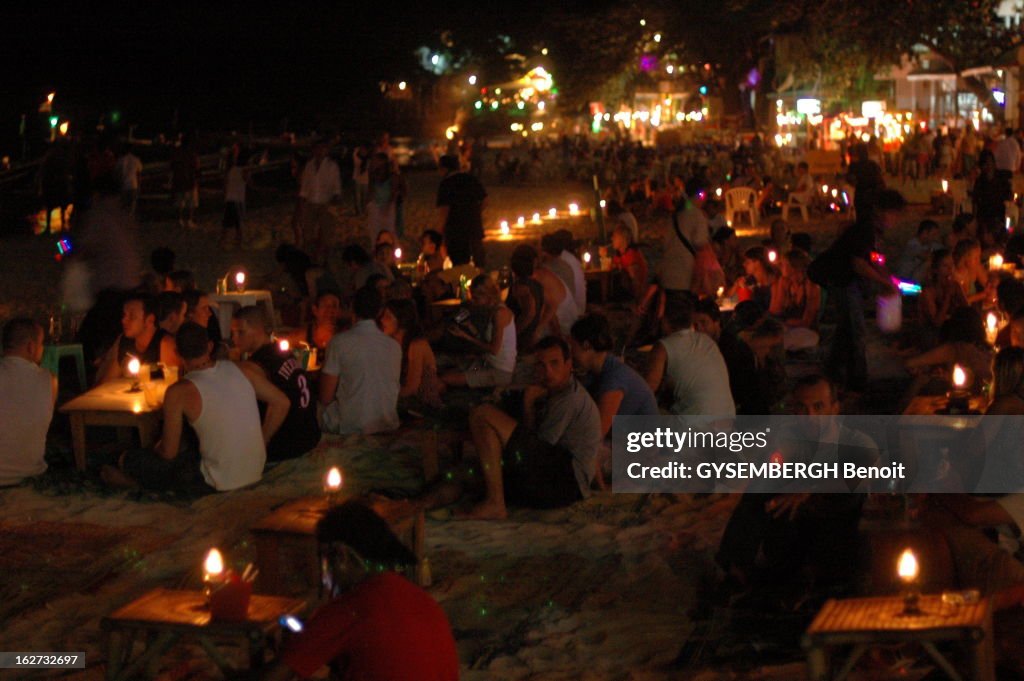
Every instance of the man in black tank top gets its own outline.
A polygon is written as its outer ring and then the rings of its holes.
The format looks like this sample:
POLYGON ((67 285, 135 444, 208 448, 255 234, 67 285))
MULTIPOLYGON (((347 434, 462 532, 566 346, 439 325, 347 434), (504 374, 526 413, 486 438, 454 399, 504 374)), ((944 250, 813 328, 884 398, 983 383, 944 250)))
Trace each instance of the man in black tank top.
MULTIPOLYGON (((267 445, 267 461, 278 461, 298 457, 314 448, 320 440, 320 430, 316 416, 316 400, 310 378, 288 350, 283 352, 271 340, 265 314, 259 306, 246 306, 236 312, 232 321, 232 341, 241 352, 248 354, 248 362, 259 367, 273 384, 288 396, 291 405, 285 421, 267 445)), ((261 416, 266 405, 260 404, 261 416)))
POLYGON ((122 377, 122 371, 130 356, 139 359, 141 363, 151 365, 160 362, 171 363, 175 356, 173 339, 162 329, 156 326, 156 306, 153 298, 143 294, 130 294, 123 303, 122 332, 108 352, 97 374, 97 383, 102 383, 122 377))

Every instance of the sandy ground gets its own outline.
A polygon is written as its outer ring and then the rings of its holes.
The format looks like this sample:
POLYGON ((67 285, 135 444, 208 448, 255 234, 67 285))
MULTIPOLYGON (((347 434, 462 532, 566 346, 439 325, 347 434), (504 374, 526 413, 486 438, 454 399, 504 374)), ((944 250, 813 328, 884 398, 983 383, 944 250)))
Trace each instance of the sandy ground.
MULTIPOLYGON (((642 496, 602 494, 561 512, 515 512, 507 522, 458 522, 429 518, 426 543, 434 580, 432 592, 444 606, 456 633, 465 679, 677 679, 801 678, 804 673, 797 649, 791 662, 766 668, 753 659, 690 662, 682 654, 696 627, 690 612, 710 570, 713 552, 735 497, 642 496)), ((342 465, 351 491, 401 487, 413 491, 417 488, 418 436, 414 433, 387 440, 372 438, 324 441, 314 453, 276 468, 254 489, 207 497, 188 505, 134 501, 123 495, 108 496, 86 492, 55 496, 24 487, 0 491, 0 517, 5 523, 76 522, 137 529, 140 535, 161 536, 165 548, 130 561, 86 593, 64 593, 0 626, 0 651, 86 651, 89 668, 68 678, 101 679, 105 669, 99 618, 155 586, 196 587, 202 557, 211 545, 226 547, 230 560, 243 563, 254 558, 246 529, 280 502, 319 491, 324 470, 331 464, 342 465)), ((243 264, 255 272, 272 270, 272 248, 228 252, 217 247, 219 213, 204 213, 199 230, 187 234, 168 221, 144 223, 137 234, 143 252, 163 244, 178 251, 180 267, 194 269, 201 286, 209 287, 230 265, 243 264)), ((50 256, 52 238, 27 237, 2 240, 5 266, 0 275, 0 319, 15 311, 41 314, 55 305, 59 270, 50 256)), ((585 186, 489 187, 488 224, 579 200, 585 206, 585 186)), ((412 176, 407 220, 411 233, 432 222, 434 176, 412 176)), ((292 207, 262 196, 248 216, 257 241, 265 241, 271 227, 287 225, 292 207)), ((200 679, 213 673, 195 649, 182 648, 166 658, 163 679, 200 679)), ((882 376, 899 375, 898 362, 883 352, 872 352, 872 370, 882 376)), ((821 244, 842 224, 834 219, 809 225, 821 244)), ((358 233, 362 222, 339 211, 342 238, 358 233)), ((591 227, 585 219, 575 224, 581 232, 591 227)), ((508 243, 491 250, 498 260, 508 243)))

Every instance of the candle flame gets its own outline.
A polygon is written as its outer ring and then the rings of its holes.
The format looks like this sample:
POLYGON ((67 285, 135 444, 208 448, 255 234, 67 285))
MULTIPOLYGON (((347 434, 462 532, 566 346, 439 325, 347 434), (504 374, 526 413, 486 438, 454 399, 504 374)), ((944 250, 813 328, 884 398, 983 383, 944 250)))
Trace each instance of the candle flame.
POLYGON ((769 250, 767 254, 768 260, 772 263, 776 262, 776 261, 778 257, 777 252, 774 250, 769 250))
POLYGON ((717 290, 717 297, 721 297, 724 295, 725 289, 724 287, 720 286, 717 290))
POLYGON ((716 197, 720 198, 722 195, 722 188, 720 187, 715 190, 716 197))
POLYGON ((245 283, 246 277, 245 272, 240 271, 235 274, 235 280, 237 284, 241 285, 245 283))
POLYGON ((911 583, 917 579, 919 569, 918 562, 915 555, 911 549, 907 548, 901 554, 898 563, 898 574, 901 580, 907 583, 911 583))
POLYGON ((548 216, 551 218, 555 218, 557 215, 557 210, 554 208, 550 208, 548 212, 548 216))
POLYGON ((540 223, 541 219, 541 217, 539 213, 534 213, 532 217, 532 221, 535 223, 540 223))
POLYGON ((337 491, 341 488, 343 479, 340 469, 337 467, 332 467, 329 471, 326 478, 326 482, 328 490, 333 492, 337 491))
POLYGON ((995 312, 989 312, 986 317, 986 323, 987 329, 991 332, 995 332, 998 327, 998 317, 995 312))
POLYGON ((829 189, 828 185, 822 185, 822 192, 823 194, 827 194, 829 189))
POLYGON ((128 370, 131 375, 136 376, 139 374, 141 367, 141 363, 138 358, 132 357, 129 361, 127 366, 128 370))
POLYGON ((224 570, 224 563, 223 558, 220 552, 217 548, 211 548, 207 555, 204 564, 204 570, 207 578, 218 576, 222 574, 224 570))
POLYGON ((1004 261, 1002 254, 997 253, 990 256, 989 263, 990 269, 1001 269, 1003 265, 1004 261))
POLYGON ((394 250, 394 256, 396 260, 400 260, 402 257, 402 249, 399 247, 394 250))
POLYGON ((520 215, 517 219, 517 226, 522 228, 525 224, 525 217, 520 215))
POLYGON ((501 226, 500 231, 503 236, 507 236, 510 232, 509 226, 508 226, 507 222, 503 222, 501 226))
POLYGON ((575 215, 577 214, 579 210, 579 206, 575 203, 571 203, 570 205, 569 203, 569 211, 571 215, 575 215))
POLYGON ((948 190, 948 181, 945 179, 941 180, 942 188, 943 193, 946 193, 948 190))
POLYGON ((953 375, 953 382, 956 388, 963 388, 967 380, 967 376, 965 370, 958 364, 954 366, 953 375))
POLYGON ((583 254, 583 262, 589 264, 591 261, 591 255, 588 251, 583 254))
POLYGON ((279 348, 281 352, 285 352, 289 351, 290 347, 290 343, 287 339, 283 339, 279 341, 279 348))

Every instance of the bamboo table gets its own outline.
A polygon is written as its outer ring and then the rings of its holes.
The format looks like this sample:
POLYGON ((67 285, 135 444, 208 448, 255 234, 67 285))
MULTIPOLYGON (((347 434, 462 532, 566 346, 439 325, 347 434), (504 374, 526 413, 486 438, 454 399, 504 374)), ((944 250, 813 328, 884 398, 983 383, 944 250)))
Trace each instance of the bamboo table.
MULTIPOLYGON (((292 594, 305 593, 320 582, 319 554, 316 538, 316 525, 329 508, 326 495, 302 498, 282 505, 252 527, 259 571, 257 586, 261 592, 277 594, 292 594)), ((422 510, 397 504, 372 506, 388 523, 392 530, 410 549, 421 563, 424 558, 425 517, 422 510)))
POLYGON ((873 646, 904 643, 918 643, 949 678, 957 680, 968 678, 977 681, 995 681, 991 602, 984 597, 974 604, 954 605, 943 603, 939 595, 920 597, 920 615, 903 615, 904 600, 899 597, 884 597, 827 601, 804 635, 803 645, 808 655, 809 677, 811 681, 842 680, 850 673, 862 655, 873 646), (962 676, 935 645, 943 642, 958 642, 966 645, 969 651, 970 671, 967 677, 962 676), (853 646, 845 662, 835 675, 831 675, 828 657, 830 648, 853 646))
MULTIPOLYGON (((72 444, 76 465, 80 471, 86 468, 86 426, 111 426, 138 429, 141 447, 148 447, 154 444, 162 415, 161 406, 149 407, 142 390, 131 391, 132 379, 116 379, 99 385, 67 402, 59 408, 59 412, 68 414, 72 433, 72 444)), ((153 381, 158 384, 161 395, 166 388, 166 381, 153 381)))
POLYGON ((110 681, 120 681, 136 677, 140 672, 153 677, 157 671, 160 658, 183 638, 195 639, 226 677, 233 670, 216 645, 216 641, 226 639, 241 639, 248 643, 250 668, 257 669, 263 665, 266 643, 279 629, 279 617, 299 613, 305 608, 305 602, 297 599, 252 595, 247 618, 238 622, 212 620, 202 591, 182 591, 157 588, 102 619, 101 627, 105 631, 108 661, 106 678, 110 681), (142 635, 144 650, 132 659, 135 638, 142 635))

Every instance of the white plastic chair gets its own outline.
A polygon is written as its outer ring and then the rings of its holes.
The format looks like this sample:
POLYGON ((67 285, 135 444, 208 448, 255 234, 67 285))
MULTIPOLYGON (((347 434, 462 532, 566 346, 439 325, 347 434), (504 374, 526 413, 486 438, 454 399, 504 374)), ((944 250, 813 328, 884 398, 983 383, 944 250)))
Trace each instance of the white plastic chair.
POLYGON ((746 213, 749 217, 751 226, 757 228, 756 192, 752 189, 747 187, 739 187, 728 190, 725 194, 725 215, 728 225, 735 227, 737 214, 746 213))
POLYGON ((798 209, 805 223, 809 221, 809 210, 807 204, 798 200, 794 193, 790 193, 785 203, 783 204, 781 214, 783 220, 788 220, 790 209, 794 208, 798 209))

